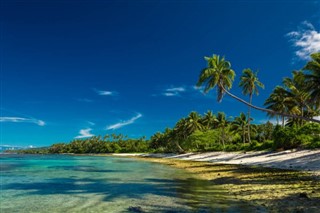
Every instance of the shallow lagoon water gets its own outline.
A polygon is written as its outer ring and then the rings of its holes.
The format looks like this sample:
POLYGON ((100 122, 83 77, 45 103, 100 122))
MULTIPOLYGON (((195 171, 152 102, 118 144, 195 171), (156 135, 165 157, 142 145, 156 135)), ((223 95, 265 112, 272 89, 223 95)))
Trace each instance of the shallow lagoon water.
POLYGON ((117 157, 83 156, 59 155, 0 155, 1 183, 0 212, 96 212, 134 212, 140 210, 146 212, 256 212, 258 208, 231 198, 221 187, 214 185, 208 181, 200 180, 195 178, 185 171, 160 164, 142 161, 134 159, 117 157))

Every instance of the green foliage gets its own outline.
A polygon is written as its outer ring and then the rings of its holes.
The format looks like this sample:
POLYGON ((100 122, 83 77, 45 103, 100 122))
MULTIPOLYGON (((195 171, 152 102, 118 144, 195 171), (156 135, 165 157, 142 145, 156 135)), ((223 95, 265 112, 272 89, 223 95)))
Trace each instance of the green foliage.
POLYGON ((81 154, 98 153, 119 153, 142 152, 147 152, 151 149, 150 142, 145 140, 145 137, 137 139, 129 139, 121 134, 117 135, 113 134, 111 135, 107 135, 102 138, 99 136, 95 136, 90 138, 79 140, 81 139, 73 140, 69 144, 63 143, 54 144, 48 148, 48 153, 54 154, 69 153, 81 154))
POLYGON ((48 148, 29 148, 31 149, 17 150, 7 150, 4 152, 8 153, 12 153, 25 154, 49 154, 48 148))
POLYGON ((300 144, 301 146, 301 142, 297 140, 296 133, 297 135, 297 128, 295 127, 282 127, 278 125, 277 125, 273 133, 274 143, 274 149, 290 149, 299 147, 300 144))
POLYGON ((220 135, 219 131, 215 130, 199 131, 200 130, 196 131, 187 139, 185 144, 183 144, 187 149, 189 151, 206 151, 221 150, 221 146, 218 141, 219 141, 219 135, 220 135))
POLYGON ((319 136, 320 134, 320 124, 316 123, 309 123, 305 125, 300 128, 299 133, 301 134, 305 134, 315 136, 319 136))
POLYGON ((262 142, 268 140, 272 140, 272 135, 274 128, 274 127, 272 123, 268 121, 267 123, 259 125, 256 125, 256 130, 257 134, 256 135, 256 139, 258 142, 262 142))
POLYGON ((276 126, 276 127, 273 133, 274 143, 274 149, 281 149, 304 148, 315 148, 319 147, 320 135, 320 125, 318 124, 312 123, 308 123, 301 127, 294 126, 290 127, 286 127, 276 126))

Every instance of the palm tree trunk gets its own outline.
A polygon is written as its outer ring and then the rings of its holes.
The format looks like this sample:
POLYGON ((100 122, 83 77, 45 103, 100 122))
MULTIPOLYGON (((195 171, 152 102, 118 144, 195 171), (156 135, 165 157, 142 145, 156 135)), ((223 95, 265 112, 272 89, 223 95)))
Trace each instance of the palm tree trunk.
POLYGON ((243 126, 243 136, 242 134, 243 140, 243 144, 245 144, 245 128, 243 126))
POLYGON ((179 144, 177 140, 175 139, 174 138, 174 142, 178 149, 178 152, 181 153, 185 153, 185 152, 179 144))
POLYGON ((286 126, 285 125, 285 116, 282 116, 282 127, 286 126))
MULTIPOLYGON (((248 142, 251 143, 251 139, 250 126, 250 118, 251 108, 249 105, 248 110, 248 142)), ((250 93, 250 104, 252 104, 252 95, 254 94, 250 93)))
POLYGON ((223 150, 225 150, 225 135, 224 126, 222 129, 222 140, 223 146, 223 150))
MULTIPOLYGON (((301 116, 304 116, 304 108, 305 107, 301 106, 301 116)), ((303 124, 303 120, 300 120, 299 124, 300 122, 300 128, 303 124)))
POLYGON ((254 108, 254 109, 266 112, 271 114, 280 115, 285 117, 289 117, 293 118, 302 119, 308 121, 319 123, 320 123, 320 120, 312 119, 314 118, 308 118, 292 114, 283 113, 274 111, 269 109, 264 108, 253 105, 242 99, 234 95, 227 90, 220 84, 219 85, 223 90, 226 93, 233 98, 245 104, 250 107, 254 108))

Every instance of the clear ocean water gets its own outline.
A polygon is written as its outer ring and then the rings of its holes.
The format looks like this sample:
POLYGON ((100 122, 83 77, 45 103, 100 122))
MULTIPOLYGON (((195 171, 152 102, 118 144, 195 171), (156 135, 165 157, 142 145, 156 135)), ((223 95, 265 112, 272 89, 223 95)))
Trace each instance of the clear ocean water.
POLYGON ((204 212, 256 212, 256 207, 247 204, 231 198, 221 187, 214 185, 208 181, 198 180, 183 170, 176 169, 165 165, 141 161, 135 159, 116 157, 84 156, 58 155, 14 155, 0 154, 0 167, 1 171, 0 182, 0 213, 27 212, 107 212, 204 212))

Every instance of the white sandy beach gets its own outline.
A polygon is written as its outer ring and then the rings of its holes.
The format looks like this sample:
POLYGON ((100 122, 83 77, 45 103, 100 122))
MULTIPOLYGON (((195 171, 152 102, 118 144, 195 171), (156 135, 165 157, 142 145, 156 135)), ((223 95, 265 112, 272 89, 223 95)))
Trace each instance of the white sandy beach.
POLYGON ((318 176, 320 173, 320 149, 315 150, 291 150, 276 152, 215 152, 197 153, 175 154, 113 154, 119 156, 141 156, 145 157, 166 158, 185 160, 200 161, 216 163, 227 164, 237 164, 255 166, 269 167, 272 168, 289 169, 315 172, 318 176))

